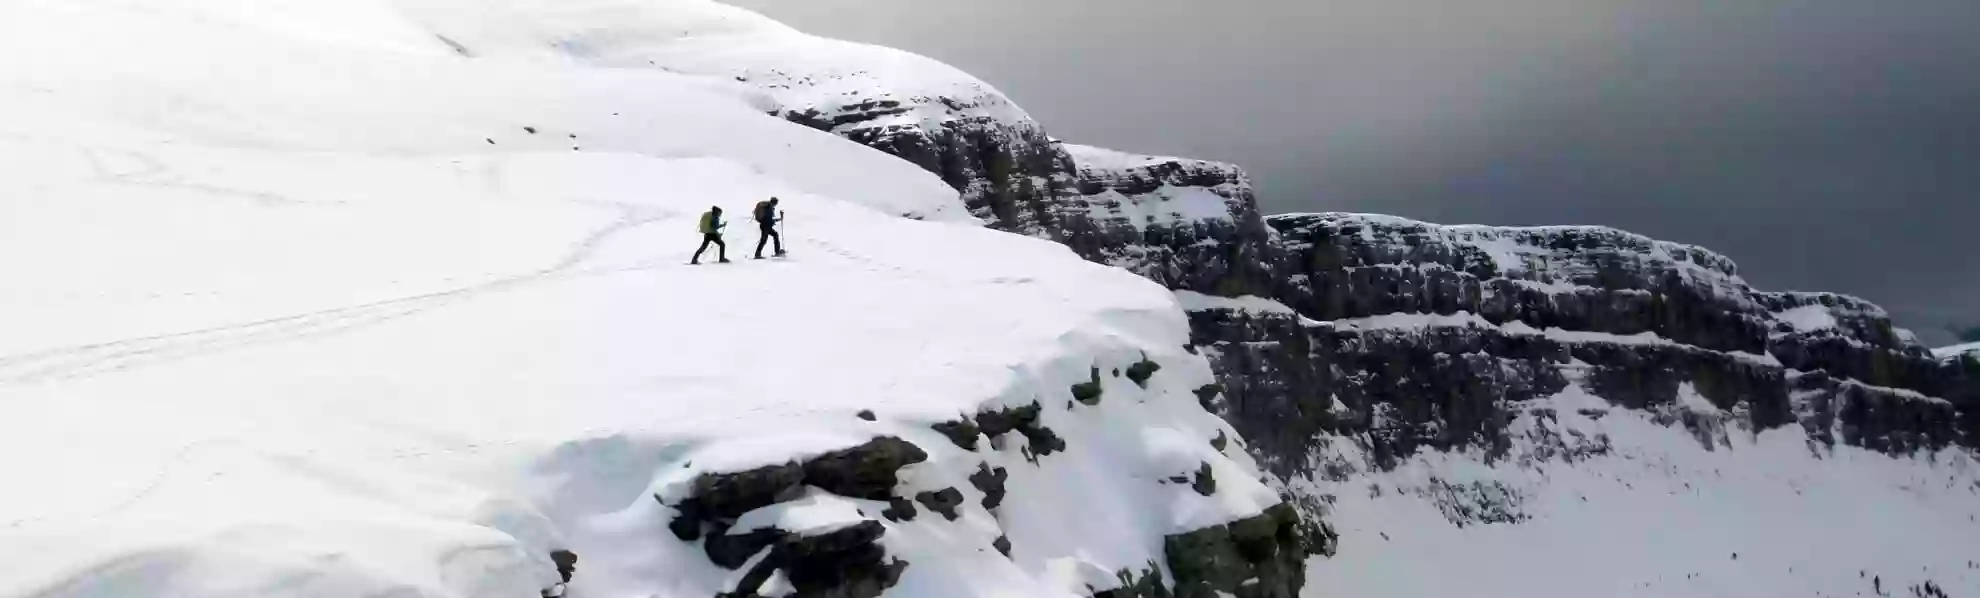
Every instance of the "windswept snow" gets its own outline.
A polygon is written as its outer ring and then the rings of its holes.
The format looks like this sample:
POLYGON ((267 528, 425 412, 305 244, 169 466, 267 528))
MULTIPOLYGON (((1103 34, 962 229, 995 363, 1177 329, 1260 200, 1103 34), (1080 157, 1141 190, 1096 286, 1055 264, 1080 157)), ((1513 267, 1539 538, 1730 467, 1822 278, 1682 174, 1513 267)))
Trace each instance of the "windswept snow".
POLYGON ((1940 348, 1933 351, 1934 355, 1941 359, 1948 360, 1954 359, 1966 355, 1974 355, 1980 358, 1980 343, 1971 343, 1940 348))
POLYGON ((1285 315, 1296 315, 1295 310, 1275 300, 1254 296, 1246 296, 1234 298, 1220 297, 1185 290, 1175 291, 1175 295, 1183 308, 1188 311, 1223 309, 1285 315))
MULTIPOLYGON (((558 582, 548 551, 571 547, 584 557, 571 596, 712 596, 730 576, 669 534, 654 493, 679 476, 786 461, 894 434, 930 448, 935 458, 904 473, 918 491, 958 486, 978 460, 1011 467, 1011 499, 995 518, 977 506, 955 524, 931 517, 889 532, 889 548, 915 563, 896 591, 905 596, 1076 595, 1093 576, 1158 559, 1162 535, 1255 514, 1277 501, 1239 451, 1220 455, 1207 441, 1226 429, 1187 392, 1210 381, 1206 364, 1182 351, 1188 330, 1173 295, 1134 275, 1084 262, 1060 245, 980 229, 946 185, 907 162, 763 114, 763 97, 729 82, 650 69, 599 68, 645 54, 723 62, 717 49, 774 54, 797 51, 741 42, 779 38, 826 46, 744 12, 704 2, 128 2, 72 0, 0 5, 0 164, 0 402, 0 466, 21 489, 0 499, 0 596, 533 596, 558 582), (1035 401, 1076 450, 1026 463, 1022 443, 965 455, 925 427, 968 412, 1035 401), (1148 390, 1108 377, 1110 403, 1074 412, 1056 399, 1095 366, 1118 367, 1148 357, 1166 366, 1148 390), (773 194, 785 198, 792 259, 749 262, 748 205, 773 194), (687 266, 697 215, 713 203, 731 209, 730 265, 687 266), (1158 482, 1209 461, 1225 491, 1210 499, 1158 482), (999 533, 1023 549, 1010 561, 988 547, 999 533)), ((762 517, 827 526, 846 516, 846 503, 819 498, 762 517)))
POLYGON ((460 0, 396 0, 403 10, 470 55, 539 62, 640 69, 657 68, 686 74, 705 75, 735 88, 762 92, 771 103, 761 107, 837 114, 858 103, 894 101, 904 107, 864 126, 931 124, 963 118, 988 118, 1007 123, 1032 123, 1031 118, 990 85, 946 64, 901 50, 807 35, 747 10, 703 0, 505 0, 467 3, 460 0), (966 105, 937 102, 935 98, 975 99, 966 105))

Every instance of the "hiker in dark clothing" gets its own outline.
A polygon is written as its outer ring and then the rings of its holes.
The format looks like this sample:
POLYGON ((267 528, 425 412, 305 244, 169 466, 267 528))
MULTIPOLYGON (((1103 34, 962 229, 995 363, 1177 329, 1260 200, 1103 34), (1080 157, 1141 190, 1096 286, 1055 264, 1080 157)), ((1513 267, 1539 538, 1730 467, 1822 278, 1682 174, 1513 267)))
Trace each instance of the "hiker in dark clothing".
POLYGON ((718 257, 720 263, 731 263, 726 257, 726 245, 721 237, 721 230, 726 227, 726 223, 721 222, 722 210, 718 205, 702 216, 699 223, 699 229, 703 236, 702 243, 695 253, 690 263, 697 266, 701 256, 711 243, 718 247, 718 257))
POLYGON ((767 201, 760 202, 755 206, 754 217, 759 226, 761 237, 755 251, 755 259, 763 259, 763 251, 765 244, 774 240, 775 255, 781 257, 787 255, 781 244, 781 236, 776 229, 776 225, 780 218, 777 209, 780 199, 773 197, 767 201))

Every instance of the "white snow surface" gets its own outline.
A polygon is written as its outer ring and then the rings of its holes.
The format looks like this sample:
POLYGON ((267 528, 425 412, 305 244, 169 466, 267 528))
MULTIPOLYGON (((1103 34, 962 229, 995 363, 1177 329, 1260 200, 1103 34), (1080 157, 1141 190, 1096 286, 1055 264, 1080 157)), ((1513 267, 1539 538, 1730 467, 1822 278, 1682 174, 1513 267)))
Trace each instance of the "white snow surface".
MULTIPOLYGON (((707 77, 612 67, 642 54, 717 64, 770 38, 831 48, 745 12, 705 2, 370 0, 62 0, 0 4, 0 199, 0 452, 15 489, 0 499, 0 596, 532 597, 558 582, 548 551, 567 547, 582 556, 569 597, 710 597, 734 578, 664 529, 672 511, 655 500, 700 473, 779 463, 894 434, 923 446, 932 458, 903 472, 903 493, 958 487, 968 496, 962 520, 889 524, 888 551, 914 564, 891 596, 1074 596, 1161 556, 1161 536, 1254 514, 1277 502, 1247 457, 1208 446, 1227 426, 1200 408, 1189 391, 1211 381, 1206 362, 1182 351, 1188 328, 1174 295, 1129 273, 1085 263, 1060 245, 981 229, 942 182, 901 160, 765 115, 760 93, 707 77), (793 259, 687 267, 697 215, 719 203, 740 223, 755 200, 784 197, 793 259), (1028 463, 1022 437, 964 452, 926 427, 962 414, 1037 400, 1070 450, 1028 463), (1108 375, 1103 405, 1071 409, 1067 386, 1148 356, 1165 366, 1146 389, 1108 375), (964 478, 982 463, 1011 469, 1010 498, 993 516, 964 478), (1215 498, 1162 482, 1208 462, 1219 476, 1215 498), (989 548, 999 534, 1018 547, 1011 560, 989 548)), ((820 526, 843 523, 845 501, 816 498, 761 517, 820 526)), ((729 235, 731 258, 746 258, 753 233, 729 235)))
POLYGON ((898 101, 905 109, 858 125, 874 129, 905 124, 937 128, 944 121, 985 118, 1015 126, 1036 126, 1032 118, 992 86, 949 65, 902 50, 808 35, 753 12, 704 0, 496 0, 480 2, 457 0, 394 0, 406 14, 471 55, 552 63, 640 69, 656 68, 672 72, 707 76, 729 86, 760 94, 759 108, 819 112, 827 115, 864 111, 856 106, 870 102, 898 101))
MULTIPOLYGON (((1655 420, 1683 417, 1722 419, 1725 415, 1691 391, 1684 393, 1686 416, 1617 409, 1576 386, 1559 395, 1524 405, 1514 421, 1515 445, 1509 458, 1489 463, 1482 454, 1430 453, 1411 458, 1391 472, 1353 474, 1339 481, 1311 483, 1301 491, 1334 497, 1330 519, 1342 534, 1339 556, 1311 563, 1306 595, 1386 597, 1447 596, 1514 597, 1909 596, 1929 582, 1955 597, 1980 591, 1980 467, 1963 451, 1898 458, 1847 447, 1814 448, 1799 427, 1757 434, 1728 426, 1707 443, 1655 420), (1544 455, 1547 448, 1606 446, 1610 451, 1567 460, 1544 455), (1477 513, 1519 517, 1519 523, 1485 522, 1477 513)), ((1355 464, 1362 456, 1338 440, 1326 458, 1355 464)))
POLYGON ((1169 163, 1174 163, 1222 169, 1236 169, 1231 165, 1196 159, 1143 154, 1071 143, 1062 143, 1061 145, 1079 168, 1101 171, 1114 172, 1151 167, 1169 163))
POLYGON ((1824 305, 1816 304, 1796 308, 1777 313, 1776 317, 1792 326, 1796 331, 1804 333, 1838 328, 1839 324, 1831 309, 1824 305))
POLYGON ((1965 355, 1974 355, 1980 358, 1980 343, 1970 343, 1960 345, 1938 348, 1933 351, 1934 355, 1943 360, 1950 360, 1965 355))
POLYGON ((1249 295, 1235 298, 1214 296, 1186 290, 1179 290, 1174 292, 1181 306, 1188 311, 1216 310, 1221 309, 1285 315, 1298 315, 1295 310, 1275 300, 1249 295))

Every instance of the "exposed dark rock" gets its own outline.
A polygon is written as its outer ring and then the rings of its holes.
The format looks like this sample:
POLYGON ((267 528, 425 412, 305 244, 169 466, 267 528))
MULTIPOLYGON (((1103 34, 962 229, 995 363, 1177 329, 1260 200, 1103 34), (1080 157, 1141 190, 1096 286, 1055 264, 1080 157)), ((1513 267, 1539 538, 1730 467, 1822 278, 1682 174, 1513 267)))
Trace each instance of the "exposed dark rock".
POLYGON ((769 554, 747 573, 732 591, 719 596, 735 598, 753 597, 777 570, 781 569, 796 591, 795 595, 808 598, 876 598, 897 583, 907 564, 896 559, 889 559, 877 542, 885 533, 885 527, 873 520, 825 533, 807 536, 787 535, 774 544, 769 554))
POLYGON ((877 416, 872 410, 862 410, 857 413, 857 416, 861 419, 870 422, 877 421, 877 416))
POLYGON ((573 552, 568 550, 554 550, 550 555, 562 581, 552 587, 541 590, 538 594, 543 598, 565 598, 568 585, 573 579, 578 556, 573 552))
POLYGON ((1126 376, 1138 386, 1145 389, 1148 382, 1161 368, 1160 364, 1144 357, 1142 361, 1135 363, 1128 368, 1126 376))
POLYGON ((984 493, 982 505, 986 510, 994 510, 1000 506, 1006 494, 1005 484, 1009 477, 1008 469, 1001 467, 992 468, 986 463, 979 466, 979 470, 970 476, 969 480, 975 488, 984 493))
POLYGON ((1089 406, 1098 405, 1101 401, 1103 390, 1101 384, 1100 371, 1097 367, 1092 369, 1091 381, 1071 385, 1071 392, 1075 400, 1089 406))
POLYGON ((1252 295, 1270 296, 1276 280, 1272 270, 1279 260, 1257 207, 1248 176, 1235 166, 1189 159, 1148 157, 1075 146, 1061 146, 1073 173, 1066 178, 1073 184, 1059 194, 1062 215, 1048 233, 1035 235, 1059 240, 1089 260, 1125 268, 1170 288, 1223 296, 1252 295), (1222 213, 1211 217, 1171 207, 1171 201, 1182 189, 1223 199, 1222 213))
POLYGON ((885 500, 893 495, 893 489, 898 483, 897 472, 903 467, 928 460, 927 453, 911 443, 895 437, 880 437, 860 446, 826 454, 808 461, 802 466, 803 482, 837 495, 872 500, 885 500))
POLYGON ((1013 546, 1007 536, 999 536, 992 544, 993 548, 997 550, 1004 556, 1009 557, 1013 546))
POLYGON ((703 534, 704 521, 700 512, 696 511, 691 512, 686 509, 687 503, 677 507, 683 510, 670 520, 668 526, 670 531, 681 541, 689 542, 700 540, 703 534))
POLYGON ((1475 525, 1520 523, 1531 518, 1522 509, 1525 497, 1515 489, 1503 483, 1494 481, 1477 481, 1466 483, 1453 483, 1432 477, 1429 484, 1422 492, 1431 503, 1436 506, 1445 518, 1459 528, 1475 525))
POLYGON ((948 521, 954 521, 960 518, 960 514, 957 509, 964 503, 965 498, 961 492, 954 487, 931 492, 925 491, 916 495, 916 501, 933 511, 943 515, 948 521))
POLYGON ((1171 595, 1162 578, 1159 567, 1156 563, 1150 562, 1148 567, 1139 571, 1122 570, 1115 573, 1121 584, 1112 589, 1095 591, 1092 598, 1169 598, 1171 595))
POLYGON ((877 542, 885 531, 881 524, 871 521, 822 535, 787 539, 781 545, 777 556, 798 596, 828 598, 876 598, 897 582, 906 563, 896 560, 889 560, 877 542))
POLYGON ((720 533, 710 533, 704 544, 704 551, 711 561, 721 567, 732 570, 740 568, 759 552, 769 548, 785 537, 785 532, 771 528, 766 528, 731 534, 729 530, 724 530, 720 533))
POLYGON ((739 472, 702 474, 693 481, 688 496, 673 506, 678 513, 669 525, 670 530, 683 541, 693 541, 701 537, 707 526, 723 521, 731 521, 750 511, 795 498, 800 492, 805 476, 803 467, 795 462, 739 472))
POLYGON ((993 438, 1015 431, 1026 437, 1034 458, 1046 456, 1067 449, 1065 441, 1054 432, 1039 422, 1042 406, 1035 401, 1027 406, 981 412, 975 419, 983 433, 993 438))
POLYGON ((1195 474, 1191 483, 1192 489, 1201 495, 1208 497, 1214 495, 1216 491, 1216 482, 1212 468, 1209 463, 1204 463, 1201 467, 1195 474))
POLYGON ((1029 405, 999 410, 986 411, 978 414, 976 421, 983 434, 995 438, 1015 430, 1021 426, 1035 424, 1040 415, 1041 407, 1036 401, 1029 405))
POLYGON ((1211 440, 1211 446, 1221 452, 1227 448, 1229 440, 1227 434, 1220 430, 1217 436, 1211 440))
POLYGON ((1017 429, 1019 433, 1027 438, 1031 451, 1038 457, 1047 456, 1056 452, 1061 452, 1067 449, 1067 442, 1050 429, 1038 424, 1034 421, 1017 429))
POLYGON ((1064 154, 1034 122, 1003 122, 990 117, 972 115, 979 109, 1008 101, 988 93, 977 97, 914 98, 915 106, 892 100, 873 100, 846 104, 829 113, 813 110, 785 111, 786 120, 829 131, 912 162, 937 175, 962 193, 964 204, 974 214, 1001 229, 1048 237, 1061 227, 1057 189, 1068 185, 1070 167, 1064 154), (965 115, 944 120, 937 126, 897 126, 875 123, 880 119, 928 106, 945 106, 951 115, 965 115))
POLYGON ((1680 390, 1688 387, 1744 426, 1761 430, 1798 423, 1821 439, 1899 453, 1969 442, 1979 418, 1966 416, 1978 398, 1953 398, 1966 386, 1894 331, 1886 314, 1868 303, 1843 296, 1754 292, 1737 279, 1731 260, 1703 250, 1594 227, 1523 229, 1440 227, 1381 217, 1323 214, 1272 218, 1290 257, 1278 297, 1300 314, 1213 309, 1191 313, 1193 344, 1218 348, 1210 354, 1226 398, 1215 410, 1233 423, 1262 464, 1279 476, 1310 474, 1307 454, 1322 435, 1344 435, 1366 445, 1383 467, 1422 449, 1480 448, 1497 457, 1508 449, 1509 405, 1559 392, 1575 374, 1590 392, 1625 408, 1658 411, 1710 444, 1725 422, 1682 409, 1680 390), (1452 323, 1389 329, 1325 322, 1393 314, 1445 315, 1452 323), (1836 326, 1803 332, 1783 322, 1778 313, 1801 308, 1825 310, 1836 326), (1531 252, 1510 270, 1479 248, 1480 242, 1511 243, 1531 252), (1568 341, 1540 333, 1545 328, 1575 331, 1568 341), (1828 439, 1836 419, 1844 421, 1845 437, 1828 439), (1647 343, 1632 339, 1645 332, 1667 341, 1647 343), (1917 393, 1949 399, 1918 401, 1917 393), (1500 323, 1533 331, 1515 334, 1500 323))
POLYGON ((910 500, 903 498, 896 497, 889 499, 889 507, 882 511, 882 516, 890 521, 897 522, 913 521, 918 517, 918 511, 910 500))
POLYGON ((871 500, 887 500, 893 497, 893 489, 898 483, 897 473, 902 467, 927 460, 927 454, 913 444, 895 437, 880 437, 859 446, 832 452, 797 463, 768 466, 743 472, 702 474, 693 481, 687 496, 672 506, 678 514, 669 522, 669 529, 682 541, 696 541, 711 529, 722 529, 750 511, 799 498, 807 485, 838 495, 871 500))
POLYGON ((579 555, 569 550, 556 550, 551 553, 552 560, 563 582, 568 583, 572 581, 579 555))
POLYGON ((975 422, 968 418, 964 418, 955 421, 935 423, 931 427, 936 431, 949 439, 960 448, 971 451, 977 450, 981 431, 975 422))
POLYGON ((1339 535, 1323 516, 1326 511, 1323 498, 1309 495, 1284 493, 1280 496, 1288 507, 1294 510, 1299 521, 1298 532, 1307 554, 1330 557, 1335 556, 1339 542, 1339 535))
POLYGON ((1295 598, 1303 585, 1307 550, 1300 529, 1300 517, 1290 506, 1281 504, 1253 518, 1168 537, 1165 541, 1165 551, 1170 569, 1175 577, 1175 597, 1180 598, 1217 598, 1219 591, 1243 598, 1295 598))
POLYGON ((1215 412, 1214 403, 1215 399, 1225 393, 1225 388, 1219 384, 1210 384, 1197 389, 1194 393, 1205 410, 1215 412))

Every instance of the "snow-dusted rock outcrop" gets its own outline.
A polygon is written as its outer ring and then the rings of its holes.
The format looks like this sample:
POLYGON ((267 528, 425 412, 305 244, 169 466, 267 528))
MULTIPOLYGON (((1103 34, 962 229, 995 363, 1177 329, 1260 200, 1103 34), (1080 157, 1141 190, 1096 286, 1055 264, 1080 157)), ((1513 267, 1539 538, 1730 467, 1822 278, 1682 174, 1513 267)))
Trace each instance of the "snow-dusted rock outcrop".
MULTIPOLYGON (((1325 434, 1347 434, 1364 439, 1377 462, 1388 463, 1422 449, 1482 448, 1497 455, 1510 449, 1511 404, 1560 393, 1577 375, 1593 394, 1618 405, 1649 410, 1681 409, 1692 392, 1757 431, 1798 423, 1817 439, 1899 453, 1974 445, 1970 402, 1957 401, 1962 383, 1893 327, 1887 314, 1862 300, 1834 295, 1756 292, 1741 281, 1731 260, 1709 251, 1596 227, 1506 228, 1434 225, 1389 217, 1349 214, 1273 216, 1286 256, 1278 311, 1201 303, 1192 315, 1199 344, 1212 345, 1224 379, 1224 410, 1282 476, 1311 473, 1310 446, 1325 434)), ((1710 436, 1716 424, 1670 414, 1710 436)))
POLYGON ((1253 450, 1308 513, 1321 513, 1339 542, 1333 559, 1313 565, 1313 585, 1362 595, 1651 595, 1941 592, 1980 589, 1980 572, 1964 555, 1976 550, 1973 499, 1980 486, 1972 451, 1980 421, 1972 373, 1931 358, 1872 304, 1842 295, 1756 292, 1740 280, 1731 261, 1710 251, 1597 227, 1509 228, 1435 225, 1370 214, 1311 214, 1272 217, 1285 254, 1277 300, 1178 293, 1191 312, 1194 341, 1220 372, 1220 385, 1200 395, 1249 439, 1253 450), (1429 560, 1461 564, 1414 576, 1395 567, 1429 560), (1846 542, 1825 541, 1836 528, 1852 530, 1846 542), (1617 550, 1590 550, 1595 537, 1617 550))
POLYGON ((1133 271, 1171 288, 1225 296, 1260 295, 1270 291, 1279 251, 1268 235, 1248 176, 1234 165, 1191 159, 1139 155, 1092 147, 1064 144, 1075 172, 1073 187, 1058 199, 1064 227, 1055 237, 1089 259, 1133 271))

